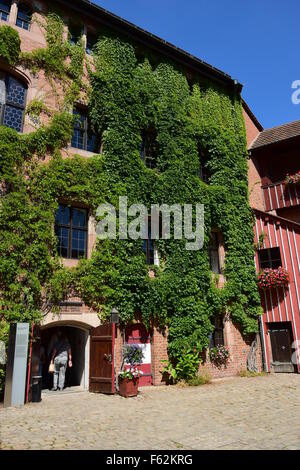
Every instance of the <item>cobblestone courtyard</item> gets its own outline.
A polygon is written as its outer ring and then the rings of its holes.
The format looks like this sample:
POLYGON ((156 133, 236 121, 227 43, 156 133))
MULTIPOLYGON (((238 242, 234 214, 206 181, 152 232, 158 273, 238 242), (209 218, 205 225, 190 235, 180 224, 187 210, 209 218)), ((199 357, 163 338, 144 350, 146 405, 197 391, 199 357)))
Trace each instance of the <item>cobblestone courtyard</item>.
POLYGON ((146 389, 136 398, 127 399, 116 396, 97 395, 86 392, 46 395, 41 403, 28 405, 20 408, 0 409, 0 429, 1 449, 183 449, 300 449, 300 375, 290 374, 277 374, 277 375, 248 378, 235 378, 216 382, 200 387, 165 387, 146 389))

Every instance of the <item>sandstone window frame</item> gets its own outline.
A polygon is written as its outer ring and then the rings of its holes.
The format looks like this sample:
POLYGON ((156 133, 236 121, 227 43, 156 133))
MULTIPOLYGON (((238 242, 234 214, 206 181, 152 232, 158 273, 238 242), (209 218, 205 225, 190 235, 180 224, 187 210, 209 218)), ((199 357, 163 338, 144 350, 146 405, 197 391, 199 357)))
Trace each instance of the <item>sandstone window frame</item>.
POLYGON ((76 105, 73 109, 73 115, 80 118, 75 119, 72 136, 70 144, 72 148, 81 150, 93 153, 98 154, 102 152, 102 148, 101 137, 92 130, 89 116, 87 107, 76 105), (94 139, 94 146, 91 148, 92 140, 90 139, 94 139), (81 133, 82 143, 79 143, 81 133))
POLYGON ((0 72, 0 124, 9 128, 14 129, 18 132, 22 133, 24 126, 26 104, 27 100, 28 84, 23 80, 13 74, 9 71, 1 69, 0 72), (7 125, 7 109, 11 109, 12 114, 11 118, 13 119, 13 110, 17 110, 21 113, 21 117, 20 126, 15 126, 7 125), (14 99, 10 89, 13 81, 20 86, 21 86, 24 92, 24 96, 23 103, 19 103, 17 99, 14 99))
POLYGON ((58 255, 64 259, 73 259, 78 260, 82 258, 87 259, 88 257, 88 240, 89 212, 88 208, 73 204, 68 204, 64 202, 59 202, 59 206, 56 212, 55 217, 54 231, 57 242, 57 247, 58 255), (85 213, 85 225, 77 225, 75 221, 74 211, 83 212, 85 213), (83 248, 81 251, 78 244, 77 248, 73 248, 74 232, 76 232, 78 242, 82 241, 79 235, 79 233, 83 234, 83 248), (64 219, 58 220, 60 208, 67 209, 64 219), (67 240, 65 247, 61 242, 63 238, 67 240), (73 253, 77 251, 78 255, 73 256, 73 253), (83 252, 82 256, 79 255, 79 251, 83 252), (63 251, 65 248, 66 252, 63 251))

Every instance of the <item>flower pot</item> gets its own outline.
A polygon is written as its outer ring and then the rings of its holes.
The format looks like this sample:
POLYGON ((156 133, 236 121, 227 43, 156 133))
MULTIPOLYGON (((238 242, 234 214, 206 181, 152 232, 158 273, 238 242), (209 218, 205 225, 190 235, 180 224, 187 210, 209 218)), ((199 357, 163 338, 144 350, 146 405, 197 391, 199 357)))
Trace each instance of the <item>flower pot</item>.
POLYGON ((119 378, 119 394, 124 397, 132 397, 137 396, 138 392, 139 378, 130 379, 124 378, 126 379, 119 378))

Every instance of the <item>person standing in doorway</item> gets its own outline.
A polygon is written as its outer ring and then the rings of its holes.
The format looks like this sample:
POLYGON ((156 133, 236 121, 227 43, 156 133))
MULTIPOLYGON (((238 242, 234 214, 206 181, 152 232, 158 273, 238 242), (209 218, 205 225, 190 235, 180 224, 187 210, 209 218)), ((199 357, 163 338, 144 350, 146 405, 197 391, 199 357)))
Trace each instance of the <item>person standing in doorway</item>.
POLYGON ((53 384, 53 391, 59 390, 63 390, 65 382, 65 376, 67 365, 72 368, 72 358, 71 347, 68 339, 65 334, 62 334, 60 339, 54 346, 51 359, 51 363, 54 363, 53 384))

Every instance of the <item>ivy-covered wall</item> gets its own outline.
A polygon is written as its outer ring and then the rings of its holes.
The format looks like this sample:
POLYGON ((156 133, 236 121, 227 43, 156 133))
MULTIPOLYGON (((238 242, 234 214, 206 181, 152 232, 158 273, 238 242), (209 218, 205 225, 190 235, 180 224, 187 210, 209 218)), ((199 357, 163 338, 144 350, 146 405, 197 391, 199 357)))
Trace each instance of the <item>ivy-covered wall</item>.
MULTIPOLYGON (((153 321, 169 327, 169 356, 176 361, 189 348, 197 354, 207 346, 214 316, 227 312, 241 325, 244 333, 256 332, 260 301, 257 289, 253 243, 252 216, 248 201, 247 162, 246 141, 240 96, 200 77, 196 77, 192 86, 187 81, 184 71, 163 58, 153 63, 147 57, 137 58, 135 45, 124 38, 102 32, 94 50, 94 66, 86 62, 82 42, 72 47, 63 38, 63 22, 55 13, 45 19, 46 48, 22 55, 16 31, 9 28, 9 35, 0 28, 0 56, 9 64, 19 64, 36 74, 43 70, 54 88, 59 85, 66 91, 60 109, 50 113, 51 122, 29 134, 19 135, 13 130, 0 126, 0 181, 2 193, 0 205, 0 271, 1 333, 5 337, 8 321, 38 321, 47 309, 55 310, 68 291, 74 291, 103 318, 109 314, 112 306, 117 307, 124 325, 138 317, 149 326, 153 321), (86 205, 94 215, 99 203, 108 202, 117 206, 119 194, 128 196, 128 203, 161 204, 203 203, 205 207, 205 245, 201 251, 186 251, 184 240, 159 240, 160 267, 155 267, 155 278, 150 278, 141 240, 113 240, 99 241, 90 259, 80 261, 78 268, 66 269, 57 255, 53 229, 55 211, 61 199, 86 205), (60 150, 70 141, 72 130, 71 106, 83 95, 88 104, 94 131, 102 135, 103 153, 90 158, 63 158, 60 150), (207 244, 212 227, 223 232, 226 252, 225 268, 226 286, 217 290, 210 271, 207 244), (156 129, 157 169, 148 169, 140 157, 141 134, 150 126, 156 129), (199 147, 207 159, 207 166, 212 176, 209 186, 199 178, 199 147), (89 86, 82 78, 85 70, 89 78, 89 86)), ((29 111, 38 114, 46 111, 41 102, 34 102, 29 111)))

